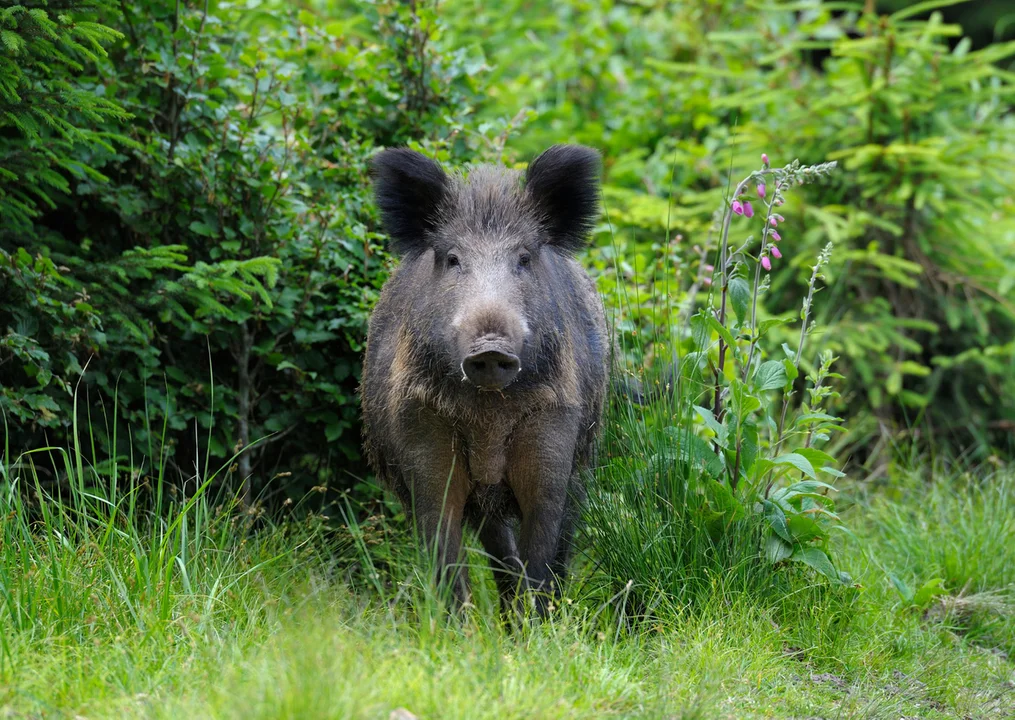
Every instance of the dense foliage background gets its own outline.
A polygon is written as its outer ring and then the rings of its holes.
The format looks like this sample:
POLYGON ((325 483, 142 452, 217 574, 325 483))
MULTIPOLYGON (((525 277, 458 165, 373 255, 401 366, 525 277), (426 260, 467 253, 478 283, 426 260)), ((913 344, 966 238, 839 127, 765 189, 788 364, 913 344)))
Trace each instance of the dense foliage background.
MULTIPOLYGON (((803 188, 787 200, 782 261, 762 296, 761 318, 795 318, 815 257, 829 240, 835 243, 825 288, 815 301, 815 345, 841 357, 838 411, 850 421, 837 446, 859 461, 881 462, 901 434, 983 458, 1012 451, 1015 386, 1015 130, 1010 19, 993 17, 994 36, 976 26, 976 47, 925 2, 888 16, 862 4, 718 2, 479 2, 199 3, 73 1, 50 6, 1 1, 0 14, 0 400, 12 449, 67 445, 74 423, 96 427, 94 458, 167 457, 182 481, 230 459, 237 448, 258 442, 232 465, 230 487, 296 493, 320 484, 347 488, 362 474, 355 393, 366 318, 389 266, 369 196, 366 161, 377 147, 411 143, 453 164, 492 159, 521 163, 552 142, 580 140, 604 151, 607 215, 587 259, 615 311, 633 371, 664 369, 672 359, 669 338, 691 335, 688 316, 708 290, 703 280, 716 247, 714 212, 730 177, 742 177, 764 150, 777 162, 838 160, 841 170, 828 182, 803 188)), ((773 323, 764 341, 773 349, 792 340, 795 329, 773 323)), ((59 479, 59 463, 45 477, 59 479)))

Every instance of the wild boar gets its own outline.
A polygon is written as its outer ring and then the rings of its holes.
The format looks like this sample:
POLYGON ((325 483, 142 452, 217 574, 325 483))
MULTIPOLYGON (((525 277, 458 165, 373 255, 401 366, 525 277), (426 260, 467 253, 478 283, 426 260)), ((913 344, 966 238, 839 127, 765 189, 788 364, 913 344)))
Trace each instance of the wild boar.
POLYGON ((397 494, 437 561, 440 581, 452 584, 457 600, 468 599, 468 572, 458 566, 464 523, 474 527, 493 567, 504 607, 510 608, 517 588, 528 590, 541 614, 565 571, 584 492, 580 472, 591 464, 607 389, 610 346, 602 301, 593 282, 573 256, 585 243, 598 214, 600 160, 597 151, 581 146, 557 145, 535 158, 525 174, 496 166, 479 166, 465 173, 448 173, 435 161, 403 147, 378 153, 372 164, 376 202, 399 265, 385 285, 370 320, 361 391, 365 447, 369 462, 381 481, 397 494))

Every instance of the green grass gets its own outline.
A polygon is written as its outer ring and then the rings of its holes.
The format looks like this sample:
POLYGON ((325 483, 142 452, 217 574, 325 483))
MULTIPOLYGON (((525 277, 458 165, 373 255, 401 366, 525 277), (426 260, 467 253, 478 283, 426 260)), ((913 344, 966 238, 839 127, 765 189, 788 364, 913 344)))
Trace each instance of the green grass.
MULTIPOLYGON (((800 575, 775 583, 768 598, 716 579, 711 593, 699 587, 694 604, 632 619, 623 596, 604 597, 589 562, 582 563, 567 600, 548 621, 506 628, 497 618, 490 579, 479 577, 475 607, 459 619, 443 613, 401 546, 372 582, 370 556, 347 535, 323 532, 320 518, 252 530, 251 519, 228 512, 215 513, 203 495, 172 501, 162 521, 132 508, 130 494, 111 499, 79 488, 59 504, 34 489, 4 484, 0 578, 0 705, 9 717, 385 718, 398 706, 426 718, 684 717, 689 718, 792 717, 1003 717, 1015 713, 1015 666, 1003 655, 1013 642, 1010 588, 1015 567, 1015 546, 1010 539, 1015 484, 1008 475, 979 480, 901 478, 893 491, 854 507, 849 516, 857 537, 843 536, 837 552, 862 588, 834 588, 800 575), (882 567, 912 588, 940 576, 946 592, 926 607, 908 609, 882 567), (967 613, 954 603, 962 591, 981 601, 967 613)), ((6 479, 32 477, 24 463, 5 467, 6 479)))
MULTIPOLYGON (((169 491, 159 469, 118 467, 119 486, 85 462, 77 451, 54 452, 66 475, 62 484, 44 485, 32 466, 43 450, 0 463, 0 717, 386 718, 400 706, 423 718, 671 717, 676 718, 1015 718, 1015 541, 1015 476, 1010 474, 900 473, 877 492, 854 487, 834 555, 857 585, 835 588, 799 567, 777 570, 756 566, 755 537, 747 525, 714 543, 688 518, 675 523, 642 554, 640 536, 611 535, 614 551, 579 557, 565 600, 546 621, 506 625, 498 618, 496 596, 479 551, 471 550, 476 604, 460 616, 448 614, 430 588, 405 528, 376 518, 344 529, 341 515, 297 514, 277 523, 230 509, 229 499, 209 496, 216 476, 190 478, 188 496, 169 491)), ((592 524, 611 522, 608 505, 592 505, 592 524)), ((657 521, 660 508, 636 505, 639 520, 657 521)))

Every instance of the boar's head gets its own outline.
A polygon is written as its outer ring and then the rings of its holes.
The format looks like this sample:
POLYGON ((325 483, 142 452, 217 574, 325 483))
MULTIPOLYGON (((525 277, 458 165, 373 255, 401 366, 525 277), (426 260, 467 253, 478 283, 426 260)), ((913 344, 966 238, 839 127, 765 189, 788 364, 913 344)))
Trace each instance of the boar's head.
POLYGON ((532 162, 525 175, 499 167, 479 166, 466 176, 446 173, 437 162, 406 148, 385 150, 374 158, 375 195, 394 253, 402 258, 400 273, 407 278, 399 289, 412 295, 407 321, 439 374, 452 376, 481 390, 502 390, 513 383, 538 382, 548 372, 564 325, 577 321, 568 315, 567 294, 582 291, 575 286, 575 273, 565 268, 574 252, 583 246, 598 212, 599 153, 584 146, 560 145, 550 148, 532 162))

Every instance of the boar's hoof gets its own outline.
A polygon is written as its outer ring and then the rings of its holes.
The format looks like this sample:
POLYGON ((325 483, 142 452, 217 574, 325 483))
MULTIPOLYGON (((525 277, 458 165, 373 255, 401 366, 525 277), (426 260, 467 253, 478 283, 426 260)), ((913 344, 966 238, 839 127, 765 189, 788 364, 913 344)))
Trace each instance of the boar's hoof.
POLYGON ((482 389, 499 390, 510 384, 517 376, 522 368, 519 359, 516 355, 495 351, 488 351, 471 355, 465 358, 462 365, 463 373, 470 382, 482 389))

